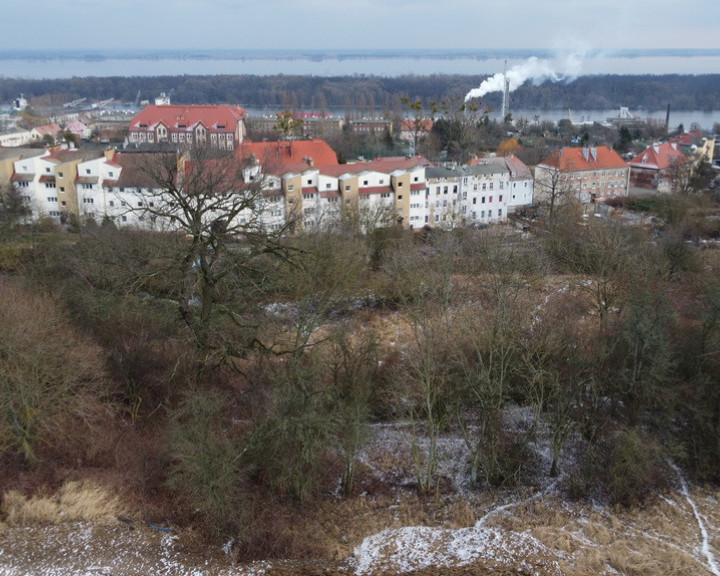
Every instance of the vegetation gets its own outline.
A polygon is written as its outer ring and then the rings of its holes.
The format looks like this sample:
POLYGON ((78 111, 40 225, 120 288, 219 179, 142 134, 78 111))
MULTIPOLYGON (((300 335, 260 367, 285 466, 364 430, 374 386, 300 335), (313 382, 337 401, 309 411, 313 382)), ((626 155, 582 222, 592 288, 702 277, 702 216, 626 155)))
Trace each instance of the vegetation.
MULTIPOLYGON (((184 104, 238 103, 248 107, 270 108, 275 112, 286 109, 341 110, 351 107, 362 115, 381 114, 384 109, 393 113, 400 109, 403 95, 411 101, 439 102, 443 99, 462 97, 471 89, 480 85, 486 76, 444 75, 385 77, 368 76, 348 77, 214 75, 206 76, 110 77, 33 80, 6 78, 0 87, 0 99, 8 101, 22 93, 33 99, 61 104, 79 98, 102 100, 110 98, 127 102, 134 102, 139 91, 146 96, 172 92, 173 102, 184 104)), ((569 108, 587 110, 616 109, 619 103, 632 109, 665 110, 669 103, 673 110, 716 110, 720 108, 720 74, 706 75, 639 75, 583 76, 569 83, 547 82, 536 85, 529 81, 516 90, 511 98, 515 109, 559 110, 569 108)), ((495 109, 501 108, 501 93, 487 94, 485 104, 495 109)))
MULTIPOLYGON (((272 235, 251 228, 233 229, 225 220, 203 225, 202 211, 253 210, 251 188, 241 204, 220 205, 227 174, 215 180, 197 172, 193 199, 181 212, 183 235, 88 225, 64 234, 26 228, 7 210, 13 228, 0 239, 2 247, 28 240, 18 264, 6 269, 0 281, 0 448, 4 486, 22 488, 20 476, 41 487, 51 475, 55 484, 100 471, 132 490, 145 508, 180 525, 201 527, 210 538, 235 538, 246 558, 287 553, 312 554, 290 539, 281 521, 324 503, 329 492, 349 499, 366 490, 385 495, 402 486, 424 498, 447 491, 450 480, 440 465, 443 439, 456 438, 469 457, 462 475, 471 489, 533 486, 540 477, 553 477, 566 494, 630 507, 646 501, 671 482, 670 461, 699 482, 720 482, 720 385, 720 294, 718 250, 699 248, 712 231, 716 206, 696 192, 631 203, 657 219, 655 228, 635 228, 607 218, 585 222, 566 203, 528 234, 500 225, 484 230, 406 232, 396 227, 378 228, 363 236, 352 230, 272 235), (375 477, 363 456, 367 443, 382 425, 406 429, 409 449, 388 455, 393 467, 407 475, 375 477), (271 519, 267 501, 284 512, 271 519)), ((178 203, 189 201, 174 186, 172 163, 149 166, 178 203)), ((156 198, 151 208, 160 219, 170 214, 156 198)))

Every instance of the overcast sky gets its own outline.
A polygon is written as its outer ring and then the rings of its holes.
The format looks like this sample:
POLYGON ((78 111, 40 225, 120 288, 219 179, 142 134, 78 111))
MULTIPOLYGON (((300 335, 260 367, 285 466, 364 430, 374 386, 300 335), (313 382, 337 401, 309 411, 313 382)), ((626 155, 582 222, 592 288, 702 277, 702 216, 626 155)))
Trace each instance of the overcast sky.
POLYGON ((3 26, 0 49, 209 49, 330 49, 413 48, 488 49, 582 47, 587 49, 642 48, 720 48, 720 2, 716 0, 656 0, 650 3, 627 0, 518 0, 514 2, 469 0, 210 0, 7 0, 2 3, 3 26))

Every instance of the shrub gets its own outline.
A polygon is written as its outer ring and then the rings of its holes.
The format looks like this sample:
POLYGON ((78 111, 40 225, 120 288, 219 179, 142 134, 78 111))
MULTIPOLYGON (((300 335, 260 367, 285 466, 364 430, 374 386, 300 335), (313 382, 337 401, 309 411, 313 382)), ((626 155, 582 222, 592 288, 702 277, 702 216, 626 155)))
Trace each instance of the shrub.
POLYGON ((80 336, 63 315, 55 298, 41 294, 31 294, 14 283, 0 280, 0 324, 3 328, 3 337, 0 342, 0 448, 20 454, 28 465, 38 460, 37 450, 39 446, 63 445, 78 422, 87 424, 100 409, 106 392, 106 378, 100 349, 87 339, 80 336))
POLYGON ((174 412, 168 433, 167 445, 171 463, 167 482, 193 510, 199 512, 209 532, 218 535, 243 527, 246 511, 243 500, 241 465, 242 447, 222 415, 226 400, 218 391, 199 391, 188 393, 178 409, 174 412))

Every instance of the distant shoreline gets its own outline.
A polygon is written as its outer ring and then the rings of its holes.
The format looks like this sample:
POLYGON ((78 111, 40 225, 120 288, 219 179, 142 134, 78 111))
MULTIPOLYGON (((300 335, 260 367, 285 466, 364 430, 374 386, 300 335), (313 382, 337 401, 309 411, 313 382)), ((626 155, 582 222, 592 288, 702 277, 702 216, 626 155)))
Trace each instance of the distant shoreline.
POLYGON ((559 52, 548 50, 519 49, 451 50, 444 49, 366 50, 99 50, 0 50, 0 78, 49 79, 80 77, 249 74, 263 76, 285 74, 320 76, 366 75, 393 77, 409 74, 415 75, 460 74, 465 75, 492 74, 502 71, 506 64, 511 67, 534 58, 559 65, 572 59, 577 67, 575 76, 617 74, 628 75, 662 74, 711 74, 720 72, 720 49, 627 49, 607 51, 559 52))

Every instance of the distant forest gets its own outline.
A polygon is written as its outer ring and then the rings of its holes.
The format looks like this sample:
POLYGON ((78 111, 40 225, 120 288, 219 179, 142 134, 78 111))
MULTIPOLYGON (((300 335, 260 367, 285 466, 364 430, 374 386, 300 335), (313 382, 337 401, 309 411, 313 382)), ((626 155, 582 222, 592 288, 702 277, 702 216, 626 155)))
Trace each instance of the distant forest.
MULTIPOLYGON (((122 101, 151 100, 162 92, 169 93, 176 104, 231 103, 251 108, 314 110, 333 109, 360 110, 379 115, 384 111, 397 112, 402 98, 422 99, 424 103, 446 99, 461 99, 471 88, 479 86, 486 76, 454 75, 405 76, 395 77, 363 76, 326 77, 281 75, 271 76, 236 75, 204 76, 110 77, 75 77, 70 79, 36 80, 3 78, 0 82, 0 101, 8 102, 22 93, 30 100, 41 103, 58 104, 80 98, 99 100, 111 98, 122 101)), ((513 93, 511 99, 513 108, 548 110, 570 108, 588 110, 611 109, 626 106, 632 109, 661 110, 670 105, 673 110, 690 110, 711 111, 720 109, 720 74, 706 75, 613 75, 585 76, 570 82, 546 82, 536 85, 528 81, 513 93)), ((501 93, 487 94, 484 106, 497 109, 501 104, 501 93)))

